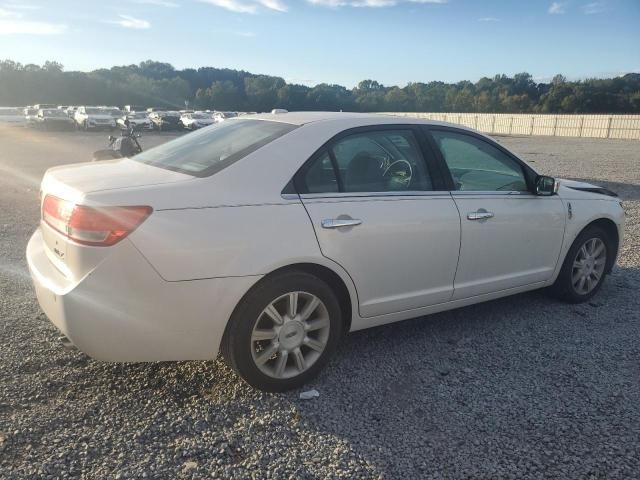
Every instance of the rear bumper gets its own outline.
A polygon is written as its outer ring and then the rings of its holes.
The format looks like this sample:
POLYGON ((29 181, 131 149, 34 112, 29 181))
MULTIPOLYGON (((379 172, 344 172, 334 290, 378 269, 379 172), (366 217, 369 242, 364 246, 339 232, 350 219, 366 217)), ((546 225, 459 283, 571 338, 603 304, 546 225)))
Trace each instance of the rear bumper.
POLYGON ((141 361, 204 360, 215 358, 228 319, 237 303, 259 277, 237 277, 175 282, 165 282, 130 242, 125 240, 113 247, 113 251, 82 279, 76 280, 65 277, 53 264, 47 256, 41 230, 37 229, 27 245, 27 259, 39 304, 50 321, 78 348, 95 359, 118 362, 141 361))

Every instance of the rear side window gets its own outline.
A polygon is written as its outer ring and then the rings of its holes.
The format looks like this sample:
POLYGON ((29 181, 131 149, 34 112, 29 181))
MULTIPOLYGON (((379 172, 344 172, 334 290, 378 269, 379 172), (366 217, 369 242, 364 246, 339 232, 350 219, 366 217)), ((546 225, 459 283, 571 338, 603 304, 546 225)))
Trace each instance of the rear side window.
POLYGON ((339 191, 337 180, 331 159, 326 150, 305 172, 302 179, 304 185, 305 193, 333 193, 339 191))
POLYGON ((256 120, 233 120, 225 122, 194 132, 141 153, 131 159, 144 163, 200 177, 208 176, 218 172, 235 162, 296 128, 296 126, 287 123, 256 120))
POLYGON ((391 130, 369 131, 345 136, 335 142, 303 171, 298 186, 301 193, 327 193, 342 192, 346 193, 367 192, 375 193, 380 192, 427 191, 433 189, 430 176, 428 172, 417 141, 412 130, 391 130))

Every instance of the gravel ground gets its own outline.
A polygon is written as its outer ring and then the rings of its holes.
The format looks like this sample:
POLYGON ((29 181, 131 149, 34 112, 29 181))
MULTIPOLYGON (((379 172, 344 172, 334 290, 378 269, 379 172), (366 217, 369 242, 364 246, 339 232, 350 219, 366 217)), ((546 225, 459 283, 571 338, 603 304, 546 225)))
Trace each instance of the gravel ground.
MULTIPOLYGON (((38 221, 38 184, 46 167, 88 159, 93 150, 104 147, 104 134, 49 133, 0 129, 0 436, 0 478, 385 478, 563 478, 590 479, 637 478, 640 471, 640 287, 640 142, 575 139, 502 137, 498 140, 532 162, 542 173, 591 181, 616 189, 626 201, 627 231, 618 267, 592 303, 577 306, 559 303, 535 292, 349 335, 329 366, 310 387, 320 391, 320 398, 300 400, 297 393, 265 394, 248 388, 221 361, 125 365, 99 363, 59 345, 56 332, 38 308, 26 271, 24 248, 38 221)), ((146 135, 144 146, 166 140, 172 135, 146 135)))

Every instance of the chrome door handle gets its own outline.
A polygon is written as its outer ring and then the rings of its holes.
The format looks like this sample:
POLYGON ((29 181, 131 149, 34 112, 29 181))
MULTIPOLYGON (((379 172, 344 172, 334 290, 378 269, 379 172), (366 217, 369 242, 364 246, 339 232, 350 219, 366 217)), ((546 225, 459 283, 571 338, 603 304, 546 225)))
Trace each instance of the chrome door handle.
POLYGON ((348 227, 360 225, 362 221, 358 219, 343 219, 338 218, 334 219, 325 219, 321 221, 321 227, 327 229, 331 229, 343 227, 348 227))
POLYGON ((469 212, 467 216, 468 220, 480 220, 492 218, 494 217, 494 213, 486 211, 477 211, 475 212, 469 212))

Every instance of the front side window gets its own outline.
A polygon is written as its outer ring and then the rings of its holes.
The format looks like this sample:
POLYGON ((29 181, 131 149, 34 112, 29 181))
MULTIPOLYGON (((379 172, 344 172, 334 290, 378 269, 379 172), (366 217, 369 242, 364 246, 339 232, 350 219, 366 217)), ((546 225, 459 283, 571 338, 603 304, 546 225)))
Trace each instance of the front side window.
POLYGON ((200 130, 145 151, 132 158, 133 160, 163 168, 202 177, 211 175, 225 168, 240 159, 296 128, 296 126, 287 123, 256 120, 235 120, 218 124, 210 128, 200 130))
POLYGON ((473 136, 461 133, 435 130, 431 133, 451 173, 456 190, 463 191, 528 191, 526 180, 521 165, 509 156, 487 142, 473 136))
POLYGON ((379 130, 349 135, 336 141, 307 168, 302 176, 301 186, 303 193, 321 193, 342 192, 346 193, 367 192, 392 192, 432 190, 432 184, 417 141, 412 130, 379 130))

